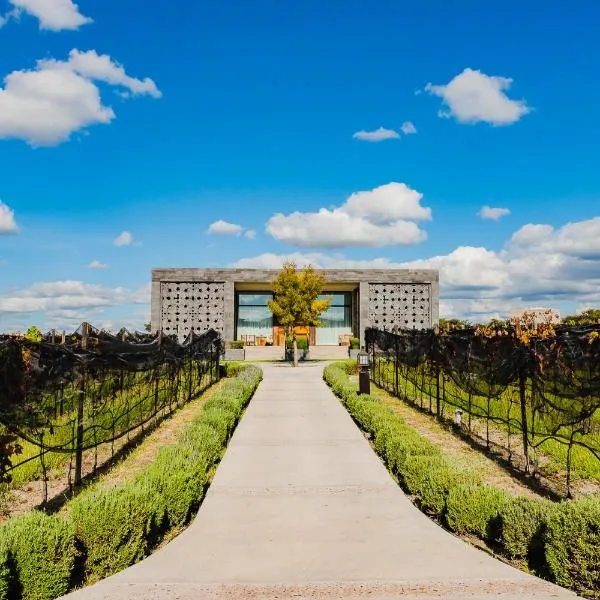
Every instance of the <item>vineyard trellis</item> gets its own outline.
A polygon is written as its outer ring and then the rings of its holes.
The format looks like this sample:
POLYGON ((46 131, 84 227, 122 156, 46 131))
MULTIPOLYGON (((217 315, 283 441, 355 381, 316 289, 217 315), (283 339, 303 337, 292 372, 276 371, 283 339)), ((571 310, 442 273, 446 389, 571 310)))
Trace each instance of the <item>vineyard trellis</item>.
POLYGON ((0 337, 0 414, 1 440, 4 446, 19 453, 4 452, 2 476, 5 482, 22 483, 30 479, 42 478, 44 482, 44 501, 47 500, 47 470, 68 463, 68 487, 81 485, 83 453, 94 450, 93 471, 97 468, 98 448, 110 443, 112 456, 115 443, 136 430, 142 431, 146 425, 172 412, 175 408, 197 396, 220 378, 219 362, 223 347, 219 334, 212 330, 200 335, 193 333, 181 344, 173 337, 134 333, 123 330, 116 336, 84 324, 59 344, 52 333, 38 342, 7 336, 0 337))
POLYGON ((548 456, 565 471, 566 495, 571 498, 574 457, 599 481, 600 465, 600 326, 525 328, 513 323, 497 329, 476 327, 441 333, 433 330, 400 330, 392 333, 369 328, 366 333, 367 349, 371 356, 371 378, 381 387, 443 420, 452 422, 471 438, 481 440, 488 449, 499 446, 507 455, 511 463, 516 456, 516 445, 520 446, 523 470, 529 475, 539 474, 540 453, 548 456))

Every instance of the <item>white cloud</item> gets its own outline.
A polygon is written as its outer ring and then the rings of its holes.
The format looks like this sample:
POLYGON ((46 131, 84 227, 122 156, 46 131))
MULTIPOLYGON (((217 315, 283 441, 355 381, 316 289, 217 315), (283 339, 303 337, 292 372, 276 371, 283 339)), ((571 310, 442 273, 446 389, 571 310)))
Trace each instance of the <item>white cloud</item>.
POLYGON ((18 233, 18 227, 14 215, 14 211, 0 200, 0 235, 7 234, 18 233))
POLYGON ((584 306, 600 305, 600 216, 589 220, 566 224, 556 229, 549 225, 527 224, 514 233, 501 250, 495 251, 483 247, 461 246, 444 255, 407 262, 396 262, 384 257, 368 260, 356 260, 342 255, 319 253, 264 254, 239 260, 231 266, 242 267, 279 268, 285 260, 293 260, 299 265, 311 264, 318 268, 340 269, 347 268, 405 268, 416 269, 431 268, 440 270, 441 312, 442 316, 468 318, 473 321, 480 321, 495 317, 507 318, 514 310, 535 306, 558 308, 565 305, 569 311, 574 303, 584 306))
POLYGON ((406 135, 416 134, 417 130, 415 126, 412 122, 408 121, 407 121, 403 123, 401 127, 401 131, 406 135))
POLYGON ((89 80, 100 81, 113 86, 119 86, 124 88, 134 95, 147 94, 155 98, 160 98, 162 94, 152 79, 146 78, 142 80, 131 77, 127 75, 122 65, 117 63, 107 55, 99 55, 94 50, 83 52, 75 49, 70 52, 68 61, 58 61, 53 59, 38 61, 38 67, 43 69, 73 72, 89 80))
POLYGON ((210 225, 208 229, 208 233, 222 235, 233 235, 238 236, 242 233, 244 229, 241 225, 228 222, 224 220, 218 220, 210 225))
POLYGON ((256 238, 256 231, 252 229, 248 229, 244 234, 246 238, 250 239, 252 240, 256 238))
POLYGON ((322 208, 317 212, 311 213, 294 212, 288 215, 278 214, 271 217, 267 224, 267 232, 280 241, 303 247, 322 247, 335 248, 349 246, 364 246, 379 247, 389 245, 409 245, 424 241, 427 235, 414 221, 431 219, 431 209, 419 205, 423 195, 402 183, 393 182, 368 191, 354 192, 342 206, 330 209, 322 208))
POLYGON ((478 214, 482 219, 498 220, 502 217, 510 214, 510 210, 506 208, 494 208, 487 206, 483 206, 478 214))
POLYGON ((92 22, 92 19, 81 14, 77 5, 71 0, 8 0, 14 6, 14 10, 9 13, 8 17, 18 17, 21 12, 25 12, 39 20, 40 29, 56 31, 65 30, 75 30, 84 25, 92 22))
POLYGON ((0 293, 0 322, 4 331, 24 330, 35 321, 45 331, 51 328, 73 330, 85 320, 101 328, 104 311, 108 310, 121 312, 123 316, 119 321, 120 325, 127 325, 130 317, 137 317, 143 308, 144 315, 136 319, 136 325, 139 329, 145 320, 150 297, 150 284, 146 284, 139 289, 114 288, 67 280, 61 281, 35 283, 27 288, 0 293))
POLYGON ((0 87, 0 139, 21 139, 33 146, 52 146, 68 140, 73 133, 96 124, 108 124, 116 117, 112 108, 103 105, 99 89, 94 81, 123 88, 133 95, 147 94, 158 99, 162 94, 151 79, 135 79, 126 74, 123 67, 106 55, 98 55, 95 51, 83 52, 72 50, 67 61, 60 61, 52 59, 38 61, 34 70, 14 71, 4 78, 4 88, 0 87))
POLYGON ((90 284, 79 281, 66 280, 62 281, 36 283, 27 288, 0 295, 0 313, 25 313, 43 311, 74 310, 114 306, 127 303, 138 304, 148 302, 147 286, 138 290, 130 290, 121 287, 113 288, 90 284))
POLYGON ((396 131, 380 127, 377 129, 372 131, 368 131, 362 130, 355 132, 352 137, 358 140, 372 142, 379 142, 390 139, 399 139, 400 135, 396 131))
POLYGON ((134 244, 134 239, 132 234, 128 231, 124 231, 114 239, 114 245, 119 246, 128 246, 134 244))
POLYGON ((92 260, 88 265, 89 270, 90 269, 107 269, 108 265, 98 260, 92 260))
POLYGON ((488 76, 480 71, 467 68, 445 85, 435 85, 428 83, 425 90, 432 94, 442 98, 448 110, 438 112, 441 117, 453 117, 461 123, 473 123, 484 122, 497 126, 509 125, 514 123, 531 111, 525 100, 511 100, 504 92, 510 88, 513 80, 509 78, 497 76, 488 76))

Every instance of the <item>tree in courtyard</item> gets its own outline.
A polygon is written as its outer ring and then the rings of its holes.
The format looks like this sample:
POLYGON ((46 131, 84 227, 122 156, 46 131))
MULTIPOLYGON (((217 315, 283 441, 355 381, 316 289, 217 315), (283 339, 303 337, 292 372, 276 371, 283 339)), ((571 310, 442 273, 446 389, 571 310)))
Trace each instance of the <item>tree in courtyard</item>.
POLYGON ((37 326, 33 325, 27 331, 24 336, 28 340, 34 342, 42 342, 43 334, 37 326))
POLYGON ((296 367, 298 363, 297 341, 295 331, 296 326, 320 326, 319 316, 329 307, 331 301, 327 299, 319 299, 325 282, 323 276, 315 271, 312 266, 305 267, 302 271, 298 270, 295 262, 286 262, 274 282, 274 299, 268 303, 269 308, 278 322, 285 327, 287 335, 292 336, 293 346, 293 362, 296 367))

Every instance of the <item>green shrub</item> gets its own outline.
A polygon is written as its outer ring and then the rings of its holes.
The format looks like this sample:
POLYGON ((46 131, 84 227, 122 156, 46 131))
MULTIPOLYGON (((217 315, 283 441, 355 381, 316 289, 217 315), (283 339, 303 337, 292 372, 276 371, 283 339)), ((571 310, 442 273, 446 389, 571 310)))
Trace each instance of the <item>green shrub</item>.
POLYGON ((484 540, 493 540, 497 535, 499 513, 508 500, 509 496, 501 490, 485 485, 466 484, 450 488, 447 500, 446 520, 449 527, 458 534, 474 534, 484 540))
MULTIPOLYGON (((209 469, 212 464, 200 449, 183 444, 177 446, 162 448, 155 461, 147 470, 138 477, 138 485, 143 486, 148 486, 157 502, 164 510, 164 514, 168 520, 168 525, 172 527, 180 527, 186 524, 192 514, 200 505, 208 478, 209 469)), ((158 524, 160 530, 162 525, 158 524)))
POLYGON ((216 430, 205 423, 201 422, 195 422, 192 426, 188 427, 182 434, 180 439, 180 443, 197 448, 201 452, 205 458, 207 465, 214 465, 220 458, 222 453, 223 447, 221 438, 216 430))
POLYGON ((441 516, 445 513, 447 498, 451 490, 457 486, 466 485, 476 486, 480 484, 480 479, 476 473, 468 469, 461 468, 457 465, 453 464, 439 454, 427 455, 413 454, 407 456, 402 473, 403 480, 410 493, 418 497, 422 508, 425 512, 437 516, 441 516))
POLYGON ((26 515, 12 519, 0 528, 2 565, 0 569, 1 589, 6 598, 19 596, 26 600, 52 600, 68 592, 76 557, 74 526, 70 522, 58 516, 49 516, 37 510, 26 515), (13 591, 9 595, 9 588, 13 591))
POLYGON ((243 362, 231 361, 226 361, 220 364, 224 370, 225 377, 229 378, 233 378, 240 374, 247 366, 247 364, 243 362))
POLYGON ((150 486, 136 483, 127 484, 119 488, 101 489, 83 494, 74 500, 71 507, 73 520, 75 524, 78 538, 82 541, 86 551, 86 575, 88 582, 93 582, 118 572, 140 560, 148 554, 149 548, 148 539, 153 535, 153 529, 163 522, 165 508, 158 498, 154 497, 150 486))
POLYGON ((241 340, 236 340, 229 342, 229 347, 232 349, 243 349, 244 347, 244 342, 241 340))
POLYGON ((549 511, 545 520, 545 557, 551 575, 558 584, 568 587, 572 587, 581 592, 597 593, 600 588, 600 494, 581 497, 579 500, 562 502, 549 511))
MULTIPOLYGON (((309 338, 305 335, 296 335, 297 346, 298 350, 307 350, 309 347, 309 338)), ((293 349, 293 338, 290 336, 286 336, 286 349, 293 349)))
POLYGON ((543 552, 543 543, 542 538, 544 518, 551 507, 550 502, 521 496, 509 498, 499 511, 499 541, 505 554, 512 559, 523 560, 530 556, 536 556, 543 552))
POLYGON ((0 532, 0 600, 8 600, 11 595, 11 590, 14 589, 15 585, 13 574, 14 568, 14 560, 8 549, 7 541, 4 536, 0 532))
POLYGON ((356 337, 352 337, 349 341, 349 345, 350 349, 356 349, 354 350, 360 349, 360 339, 356 337))

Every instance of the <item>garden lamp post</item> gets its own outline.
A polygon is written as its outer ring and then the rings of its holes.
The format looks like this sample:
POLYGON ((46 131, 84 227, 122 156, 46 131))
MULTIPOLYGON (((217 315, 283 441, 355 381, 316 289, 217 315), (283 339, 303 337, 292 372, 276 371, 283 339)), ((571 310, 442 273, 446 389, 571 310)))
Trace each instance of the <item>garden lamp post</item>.
POLYGON ((370 394, 370 386, 369 363, 369 356, 367 352, 366 353, 363 347, 360 351, 357 356, 357 360, 359 368, 359 394, 370 394))

